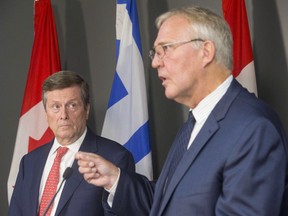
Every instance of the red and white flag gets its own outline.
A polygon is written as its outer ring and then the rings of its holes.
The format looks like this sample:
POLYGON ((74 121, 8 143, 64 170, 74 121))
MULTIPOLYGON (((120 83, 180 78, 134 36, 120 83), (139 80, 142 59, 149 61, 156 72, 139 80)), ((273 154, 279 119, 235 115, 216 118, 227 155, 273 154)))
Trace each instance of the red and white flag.
POLYGON ((245 87, 251 92, 255 93, 257 96, 257 89, 255 72, 253 55, 251 42, 249 28, 245 3, 245 0, 222 0, 222 6, 224 18, 225 18, 231 29, 233 38, 233 53, 234 65, 233 74, 236 79, 245 87))
POLYGON ((45 117, 45 113, 42 101, 41 90, 43 81, 53 73, 61 70, 61 66, 56 28, 53 12, 50 0, 34 0, 34 39, 30 64, 23 101, 22 105, 21 114, 19 121, 17 134, 13 157, 8 180, 8 201, 10 201, 17 175, 20 161, 23 155, 40 146, 50 141, 53 137, 53 133, 49 128, 45 117))

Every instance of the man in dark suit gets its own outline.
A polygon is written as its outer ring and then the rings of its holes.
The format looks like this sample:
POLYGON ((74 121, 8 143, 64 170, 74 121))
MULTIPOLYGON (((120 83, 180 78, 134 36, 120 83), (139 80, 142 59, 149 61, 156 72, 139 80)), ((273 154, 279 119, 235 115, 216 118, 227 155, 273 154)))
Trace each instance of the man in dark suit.
POLYGON ((52 75, 45 80, 42 89, 43 103, 45 108, 47 121, 51 129, 55 136, 55 139, 48 143, 27 154, 22 158, 16 183, 9 208, 9 216, 35 216, 40 215, 83 216, 100 216, 104 214, 102 203, 103 188, 92 185, 86 182, 83 177, 78 171, 77 161, 75 161, 75 155, 78 150, 88 152, 93 152, 114 163, 122 169, 129 171, 134 172, 134 163, 132 155, 123 147, 119 144, 111 140, 95 135, 86 125, 90 109, 89 92, 88 84, 76 73, 69 71, 61 71, 52 75), (68 147, 67 151, 60 161, 60 179, 58 183, 59 192, 55 198, 51 208, 43 201, 49 174, 58 148, 63 146, 68 147), (71 176, 64 182, 64 186, 60 187, 61 177, 67 167, 72 167, 73 171, 71 176))
POLYGON ((188 107, 193 120, 185 123, 178 133, 168 155, 156 185, 140 175, 123 170, 119 172, 116 166, 95 154, 80 152, 76 154, 79 166, 79 170, 90 183, 104 187, 109 191, 104 200, 108 200, 105 206, 108 214, 112 215, 191 216, 211 216, 215 215, 252 216, 269 216, 284 215, 288 205, 284 203, 285 197, 285 185, 287 185, 287 163, 288 159, 286 135, 276 114, 270 107, 245 89, 232 76, 232 39, 230 29, 223 18, 206 9, 197 7, 189 7, 168 12, 160 16, 155 22, 159 30, 150 55, 153 67, 157 68, 159 77, 165 90, 166 97, 188 107), (183 143, 185 147, 183 153, 178 151, 183 143), (178 157, 180 161, 177 165, 178 157))

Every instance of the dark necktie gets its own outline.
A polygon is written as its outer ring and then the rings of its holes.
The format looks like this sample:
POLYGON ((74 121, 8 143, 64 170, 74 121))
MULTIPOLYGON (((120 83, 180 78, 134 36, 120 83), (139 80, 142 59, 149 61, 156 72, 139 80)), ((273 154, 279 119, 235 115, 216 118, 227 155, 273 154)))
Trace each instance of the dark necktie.
POLYGON ((188 145, 191 135, 195 123, 195 119, 192 113, 192 111, 189 111, 188 120, 184 123, 182 127, 179 131, 176 137, 174 142, 175 142, 174 154, 171 161, 167 176, 165 185, 164 189, 164 193, 178 165, 184 154, 187 150, 188 145))

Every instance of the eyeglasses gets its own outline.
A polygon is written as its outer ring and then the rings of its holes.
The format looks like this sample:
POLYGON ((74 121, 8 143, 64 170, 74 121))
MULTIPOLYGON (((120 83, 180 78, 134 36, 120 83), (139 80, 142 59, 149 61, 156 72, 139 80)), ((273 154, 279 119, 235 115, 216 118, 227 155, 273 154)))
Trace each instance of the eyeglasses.
POLYGON ((180 46, 191 42, 195 42, 197 41, 204 42, 204 40, 199 38, 195 39, 194 39, 187 41, 174 42, 160 45, 160 44, 156 46, 151 50, 149 52, 149 56, 151 60, 153 60, 156 54, 159 59, 163 59, 163 58, 169 50, 173 48, 175 49, 180 46))

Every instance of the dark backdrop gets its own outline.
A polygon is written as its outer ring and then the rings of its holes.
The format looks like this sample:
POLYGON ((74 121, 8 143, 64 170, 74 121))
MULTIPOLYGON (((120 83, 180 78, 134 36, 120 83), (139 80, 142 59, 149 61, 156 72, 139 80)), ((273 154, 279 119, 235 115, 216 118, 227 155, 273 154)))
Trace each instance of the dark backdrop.
MULTIPOLYGON (((115 0, 64 0, 60 1, 52 0, 58 33, 59 43, 61 56, 62 68, 76 71, 89 81, 91 87, 92 107, 89 125, 96 133, 101 134, 102 126, 109 97, 115 68, 115 15, 116 5, 115 0)), ((0 184, 0 215, 7 215, 7 183, 17 130, 18 122, 30 59, 33 40, 33 0, 0 0, 0 110, 0 154, 1 164, 0 169, 1 173, 0 184)), ((282 118, 285 128, 288 129, 288 117, 287 112, 288 108, 287 61, 288 39, 287 16, 288 2, 284 0, 258 0, 250 1, 246 0, 252 37, 259 97, 272 105, 282 118)), ((207 7, 221 14, 221 0, 212 1, 208 0, 137 0, 142 41, 144 64, 146 76, 150 122, 154 176, 158 176, 170 145, 176 132, 183 119, 185 109, 179 105, 165 98, 163 89, 157 77, 156 71, 151 69, 147 51, 153 44, 156 34, 154 23, 155 18, 163 12, 171 8, 192 4, 196 4, 207 7)))

